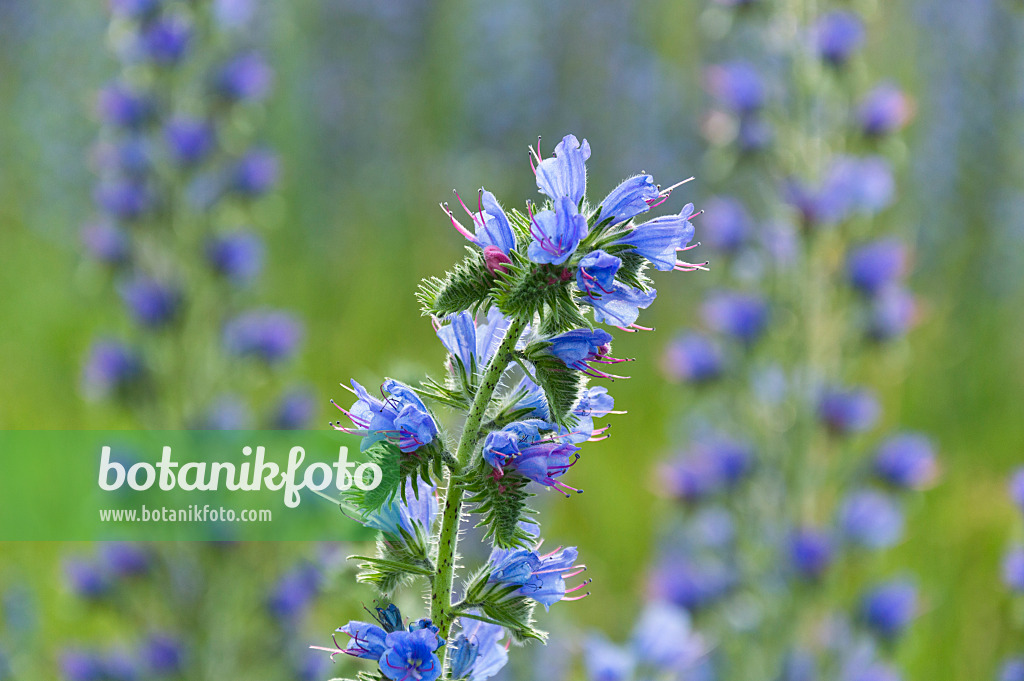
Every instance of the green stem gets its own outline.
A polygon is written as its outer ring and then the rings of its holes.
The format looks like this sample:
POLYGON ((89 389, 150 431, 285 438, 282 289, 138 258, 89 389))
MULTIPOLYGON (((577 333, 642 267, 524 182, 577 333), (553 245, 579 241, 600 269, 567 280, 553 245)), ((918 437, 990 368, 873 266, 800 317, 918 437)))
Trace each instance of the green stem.
POLYGON ((437 566, 431 592, 431 616, 439 631, 441 639, 447 641, 453 618, 452 595, 458 538, 465 488, 459 476, 469 463, 479 438, 482 421, 503 373, 513 360, 515 345, 526 326, 525 322, 516 320, 511 322, 504 339, 487 367, 468 414, 456 452, 457 468, 449 474, 448 489, 443 502, 444 508, 438 546, 437 566))

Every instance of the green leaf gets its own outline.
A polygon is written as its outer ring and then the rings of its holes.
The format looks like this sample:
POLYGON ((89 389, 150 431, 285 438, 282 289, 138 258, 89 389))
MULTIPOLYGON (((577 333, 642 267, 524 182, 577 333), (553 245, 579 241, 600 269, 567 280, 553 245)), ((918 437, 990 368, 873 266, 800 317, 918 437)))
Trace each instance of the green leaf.
POLYGON ((491 290, 495 282, 495 276, 488 271, 481 250, 468 247, 469 255, 442 278, 431 277, 421 282, 417 296, 424 314, 442 317, 468 310, 474 313, 489 306, 491 290))

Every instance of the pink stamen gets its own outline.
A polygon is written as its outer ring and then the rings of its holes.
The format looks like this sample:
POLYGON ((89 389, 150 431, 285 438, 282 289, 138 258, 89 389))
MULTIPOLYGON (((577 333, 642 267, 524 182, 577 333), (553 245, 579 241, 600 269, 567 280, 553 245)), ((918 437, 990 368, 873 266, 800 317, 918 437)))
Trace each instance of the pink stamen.
POLYGON ((461 197, 457 190, 452 190, 461 206, 474 223, 485 227, 485 223, 482 216, 472 212, 461 197))
POLYGON ((676 250, 678 252, 682 252, 691 250, 696 248, 700 246, 702 242, 696 242, 696 243, 683 247, 677 247, 676 250))
POLYGON ((567 589, 565 593, 572 593, 588 586, 591 580, 587 580, 576 586, 570 589, 567 589))
MULTIPOLYGON (((587 565, 578 565, 570 568, 571 571, 566 573, 562 575, 563 579, 570 579, 581 574, 587 570, 587 565)), ((584 585, 590 583, 592 580, 589 579, 584 581, 584 585)))
POLYGON ((447 203, 441 203, 440 206, 445 213, 450 219, 455 229, 468 240, 474 243, 477 243, 477 239, 476 235, 468 231, 455 217, 447 203))
POLYGON ((675 271, 689 272, 701 270, 702 271, 710 271, 708 267, 710 261, 706 261, 703 263, 695 264, 682 261, 677 261, 674 267, 675 271))
POLYGON ((576 601, 580 600, 592 594, 589 591, 584 594, 579 596, 565 597, 561 600, 568 601, 576 601))

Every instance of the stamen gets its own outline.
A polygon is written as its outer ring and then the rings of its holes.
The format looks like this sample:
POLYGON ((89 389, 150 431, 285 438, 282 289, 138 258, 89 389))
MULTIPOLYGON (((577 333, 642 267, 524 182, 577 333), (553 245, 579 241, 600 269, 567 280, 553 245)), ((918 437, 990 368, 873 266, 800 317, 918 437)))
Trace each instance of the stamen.
POLYGON ((451 221, 455 229, 468 240, 474 243, 477 243, 477 237, 466 229, 455 217, 448 204, 445 202, 439 204, 442 209, 451 221))
POLYGON ((584 594, 579 596, 567 597, 563 597, 563 601, 576 601, 580 600, 592 594, 589 591, 584 594))
POLYGON ((457 190, 452 190, 463 209, 475 224, 485 225, 482 215, 477 215, 471 211, 463 200, 457 190))
POLYGON ((691 176, 691 177, 681 181, 659 192, 660 196, 668 196, 672 191, 681 186, 689 182, 694 180, 695 178, 691 176))

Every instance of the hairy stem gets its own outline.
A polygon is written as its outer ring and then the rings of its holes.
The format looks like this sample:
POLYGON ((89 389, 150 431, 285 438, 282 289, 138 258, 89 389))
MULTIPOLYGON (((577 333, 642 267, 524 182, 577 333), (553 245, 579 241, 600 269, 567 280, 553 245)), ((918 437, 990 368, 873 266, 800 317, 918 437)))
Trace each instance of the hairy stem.
MULTIPOLYGON (((440 532, 436 571, 431 590, 431 616, 439 631, 441 639, 447 641, 451 627, 453 616, 452 595, 459 528, 465 489, 458 476, 467 466, 479 440, 482 421, 502 375, 512 361, 516 343, 526 326, 525 322, 514 320, 510 324, 504 339, 488 365, 467 416, 456 453, 457 467, 449 476, 449 486, 443 502, 444 507, 440 532)), ((445 647, 440 652, 444 656, 445 647)))

